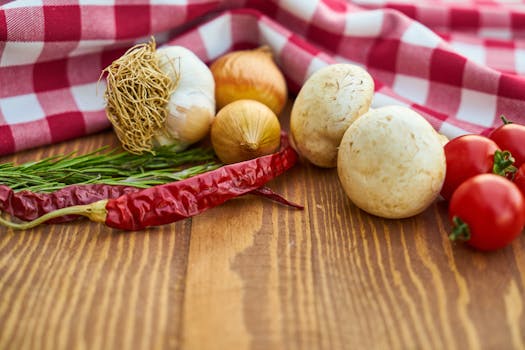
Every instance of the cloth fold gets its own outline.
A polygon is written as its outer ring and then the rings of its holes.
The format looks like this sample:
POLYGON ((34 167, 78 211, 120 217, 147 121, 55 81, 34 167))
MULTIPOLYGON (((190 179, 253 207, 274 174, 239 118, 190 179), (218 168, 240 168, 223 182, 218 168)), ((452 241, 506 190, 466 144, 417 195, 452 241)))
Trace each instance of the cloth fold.
POLYGON ((373 107, 391 104, 407 105, 421 113, 437 130, 450 137, 466 133, 486 133, 501 123, 500 115, 525 125, 525 1, 508 3, 486 0, 473 0, 454 3, 436 0, 424 0, 410 6, 406 1, 282 0, 157 0, 145 1, 119 0, 111 2, 92 0, 73 1, 57 0, 20 0, 0 3, 0 156, 38 146, 55 143, 107 129, 110 125, 105 115, 103 98, 105 83, 100 78, 102 70, 134 44, 146 41, 153 35, 160 45, 182 45, 193 51, 207 64, 230 50, 269 45, 285 75, 292 96, 313 72, 329 63, 346 62, 361 65, 370 72, 377 84, 373 107))

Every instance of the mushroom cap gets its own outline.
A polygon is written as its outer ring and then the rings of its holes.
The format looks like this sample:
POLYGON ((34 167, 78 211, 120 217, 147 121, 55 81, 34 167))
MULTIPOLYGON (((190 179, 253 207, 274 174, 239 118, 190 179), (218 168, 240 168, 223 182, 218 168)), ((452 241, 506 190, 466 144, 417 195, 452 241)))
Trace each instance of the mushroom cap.
POLYGON ((370 108, 374 91, 374 81, 367 71, 358 66, 345 63, 327 65, 315 72, 303 85, 294 102, 290 117, 290 133, 292 144, 301 156, 317 166, 330 168, 337 166, 337 149, 346 130, 351 123, 370 108))
POLYGON ((438 196, 444 181, 446 169, 445 157, 441 137, 429 123, 418 113, 406 107, 400 106, 386 106, 369 111, 356 120, 344 134, 338 151, 338 175, 345 192, 354 204, 368 213, 385 218, 406 218, 424 211, 438 196))

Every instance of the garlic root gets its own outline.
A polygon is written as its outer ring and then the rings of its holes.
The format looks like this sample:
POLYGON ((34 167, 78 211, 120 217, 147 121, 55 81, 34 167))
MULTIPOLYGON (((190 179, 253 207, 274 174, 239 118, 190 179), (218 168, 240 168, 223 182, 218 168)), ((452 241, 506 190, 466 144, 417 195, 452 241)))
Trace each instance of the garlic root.
POLYGON ((132 153, 154 152, 154 148, 163 145, 171 145, 181 150, 205 137, 208 133, 215 114, 214 81, 210 70, 192 51, 180 46, 173 46, 157 49, 153 39, 148 43, 140 44, 133 47, 104 70, 108 75, 105 95, 106 105, 106 113, 124 149, 132 153))

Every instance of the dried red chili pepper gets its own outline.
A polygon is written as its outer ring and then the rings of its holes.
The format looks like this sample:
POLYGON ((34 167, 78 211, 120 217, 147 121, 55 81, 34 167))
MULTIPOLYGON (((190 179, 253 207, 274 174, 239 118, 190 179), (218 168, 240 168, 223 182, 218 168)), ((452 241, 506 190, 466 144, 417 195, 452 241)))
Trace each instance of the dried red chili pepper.
MULTIPOLYGON (((162 225, 193 216, 235 197, 255 191, 264 196, 269 196, 268 192, 257 190, 270 180, 279 175, 294 165, 297 160, 297 153, 287 144, 287 138, 283 135, 282 142, 283 146, 281 150, 274 154, 239 163, 224 166, 218 169, 185 180, 127 193, 117 198, 104 199, 84 205, 69 206, 50 212, 30 222, 18 224, 1 219, 0 223, 13 228, 22 229, 33 227, 41 223, 64 216, 79 215, 85 216, 94 221, 103 222, 110 227, 127 230, 136 230, 151 226, 162 225)), ((38 208, 47 208, 43 204, 38 208)), ((284 204, 291 203, 284 200, 284 204)))
MULTIPOLYGON (((90 204, 100 200, 117 198, 125 194, 141 191, 144 189, 130 186, 95 184, 83 184, 81 185, 72 185, 53 192, 45 193, 37 193, 30 191, 24 191, 16 192, 7 186, 0 185, 0 212, 5 212, 21 220, 30 221, 50 212, 67 207, 73 206, 90 204)), ((261 196, 284 205, 290 206, 299 209, 303 209, 303 206, 289 201, 269 188, 264 186, 248 193, 255 195, 261 196)), ((46 223, 58 223, 69 222, 80 217, 77 215, 67 215, 50 220, 46 223)))

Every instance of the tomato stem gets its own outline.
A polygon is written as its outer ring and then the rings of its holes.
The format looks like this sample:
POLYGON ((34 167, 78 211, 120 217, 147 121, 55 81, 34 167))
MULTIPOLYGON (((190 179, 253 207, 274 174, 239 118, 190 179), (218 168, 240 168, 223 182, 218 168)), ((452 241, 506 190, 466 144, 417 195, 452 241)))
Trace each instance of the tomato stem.
POLYGON ((453 223, 453 227, 452 232, 449 236, 449 239, 453 241, 460 240, 464 241, 468 241, 471 237, 470 229, 467 223, 465 223, 462 219, 455 215, 452 219, 453 223))
POLYGON ((500 116, 500 117, 503 122, 505 125, 510 124, 514 123, 513 122, 509 120, 503 115, 500 116))
POLYGON ((493 173, 499 175, 506 177, 508 175, 513 175, 518 169, 513 165, 515 161, 514 157, 512 155, 509 151, 504 151, 496 150, 494 154, 494 158, 493 173))

